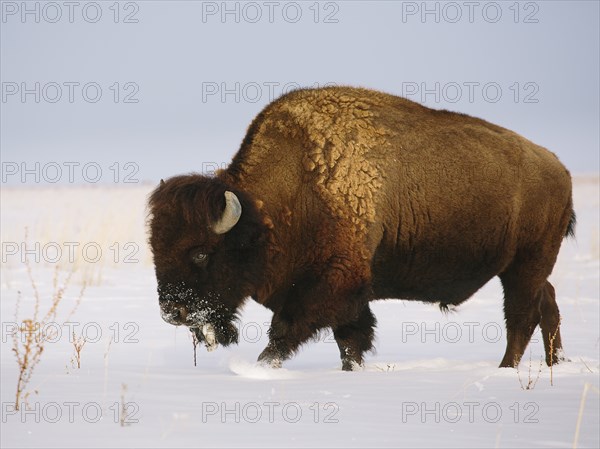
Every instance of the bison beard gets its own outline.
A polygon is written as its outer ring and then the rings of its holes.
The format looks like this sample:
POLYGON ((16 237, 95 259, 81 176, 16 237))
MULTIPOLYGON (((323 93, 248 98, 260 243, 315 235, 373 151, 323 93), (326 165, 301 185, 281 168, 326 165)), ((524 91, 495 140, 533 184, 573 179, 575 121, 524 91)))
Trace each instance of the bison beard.
POLYGON ((167 323, 187 326, 208 349, 237 342, 236 313, 248 296, 274 312, 267 345, 258 360, 276 368, 322 329, 331 328, 339 348, 344 371, 362 366, 364 354, 373 348, 375 320, 368 303, 374 299, 401 298, 439 304, 442 309, 461 304, 496 275, 502 280, 508 345, 500 366, 517 365, 537 325, 541 327, 548 365, 563 360, 559 313, 553 286, 548 281, 563 238, 575 232, 570 174, 551 152, 508 130, 467 115, 429 109, 405 99, 365 89, 336 87, 294 91, 271 103, 255 118, 230 166, 212 177, 195 174, 174 177, 160 184, 150 197, 150 243, 153 251, 161 313, 167 323))

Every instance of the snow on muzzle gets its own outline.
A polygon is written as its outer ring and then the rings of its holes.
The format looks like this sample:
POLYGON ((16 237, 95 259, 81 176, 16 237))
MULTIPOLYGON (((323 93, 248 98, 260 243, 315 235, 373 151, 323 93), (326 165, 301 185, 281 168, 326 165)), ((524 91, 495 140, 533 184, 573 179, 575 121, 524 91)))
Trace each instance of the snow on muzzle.
POLYGON ((214 351, 220 344, 227 346, 238 341, 238 333, 237 328, 233 323, 235 317, 233 313, 228 312, 225 306, 219 303, 218 299, 207 300, 198 298, 193 290, 182 285, 167 284, 159 286, 159 301, 161 316, 167 323, 178 326, 180 325, 187 326, 199 342, 203 343, 208 351, 214 351))

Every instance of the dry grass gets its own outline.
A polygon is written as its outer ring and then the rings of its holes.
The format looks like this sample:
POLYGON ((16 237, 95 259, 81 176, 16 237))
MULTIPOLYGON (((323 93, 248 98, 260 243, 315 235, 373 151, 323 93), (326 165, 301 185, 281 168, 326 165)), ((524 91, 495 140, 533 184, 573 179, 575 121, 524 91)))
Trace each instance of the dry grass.
POLYGON ((124 382, 121 385, 121 395, 120 408, 119 423, 121 427, 128 426, 130 423, 128 417, 128 404, 125 400, 125 395, 127 391, 127 386, 124 382))
POLYGON ((111 336, 103 356, 104 366, 104 372, 103 395, 103 400, 106 401, 108 386, 108 374, 109 356, 110 350, 112 346, 112 344, 114 340, 114 336, 112 334, 111 336))
MULTIPOLYGON (((62 282, 59 282, 61 268, 57 265, 54 272, 52 293, 49 302, 43 301, 37 284, 35 280, 30 262, 26 258, 25 263, 28 278, 33 294, 33 310, 31 316, 20 319, 20 311, 22 303, 22 293, 18 291, 14 318, 16 323, 21 323, 17 330, 12 334, 12 350, 15 355, 19 369, 16 388, 15 403, 15 409, 19 411, 21 402, 26 402, 30 394, 26 389, 36 367, 40 361, 48 342, 54 340, 57 335, 56 327, 46 325, 56 320, 58 307, 64 296, 66 290, 71 282, 74 270, 68 271, 62 282), (43 307, 46 311, 42 312, 43 307)), ((75 305, 71 311, 69 318, 75 312, 83 296, 86 287, 84 283, 75 305)), ((24 235, 27 241, 27 228, 24 235)))
POLYGON ((562 318, 560 318, 557 326, 553 334, 549 335, 550 351, 550 383, 552 387, 553 385, 553 368, 554 362, 553 358, 554 354, 554 344, 558 331, 559 331, 562 318))
POLYGON ((582 421, 585 408, 585 405, 588 393, 590 390, 599 395, 600 395, 600 390, 590 383, 586 382, 584 386, 581 398, 580 403, 574 438, 572 448, 575 449, 578 447, 578 444, 582 421))
POLYGON ((191 332, 192 336, 193 352, 193 358, 194 366, 197 366, 197 348, 199 344, 199 342, 194 332, 191 332))
POLYGON ((532 353, 530 348, 529 353, 528 373, 526 382, 523 381, 519 368, 520 363, 516 365, 518 379, 522 389, 525 390, 533 390, 539 379, 542 371, 543 359, 544 358, 540 357, 540 361, 537 373, 534 378, 532 374, 532 353))
POLYGON ((81 352, 87 341, 85 336, 76 336, 74 331, 72 335, 72 340, 74 348, 74 363, 76 363, 78 369, 82 368, 81 367, 81 352))

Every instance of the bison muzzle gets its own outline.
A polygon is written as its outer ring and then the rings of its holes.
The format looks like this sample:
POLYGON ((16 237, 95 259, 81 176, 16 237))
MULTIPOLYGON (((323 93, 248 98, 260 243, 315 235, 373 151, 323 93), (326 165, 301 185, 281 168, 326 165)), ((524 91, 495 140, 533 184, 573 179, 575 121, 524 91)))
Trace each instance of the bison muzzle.
POLYGON ((372 349, 376 321, 368 304, 374 299, 399 298, 438 304, 443 310, 461 304, 493 277, 499 276, 504 290, 504 310, 508 343, 500 367, 517 365, 537 325, 541 328, 548 365, 562 360, 559 312, 553 287, 548 281, 564 236, 573 234, 575 221, 570 175, 554 154, 511 131, 467 115, 427 108, 406 99, 366 89, 343 87, 297 90, 270 103, 254 120, 230 166, 212 176, 190 174, 163 180, 150 196, 150 243, 153 251, 162 317, 170 324, 187 326, 209 350, 238 342, 237 311, 249 296, 273 312, 268 344, 258 360, 271 366, 278 366, 323 329, 331 328, 340 351, 344 371, 362 366, 364 353, 372 349))

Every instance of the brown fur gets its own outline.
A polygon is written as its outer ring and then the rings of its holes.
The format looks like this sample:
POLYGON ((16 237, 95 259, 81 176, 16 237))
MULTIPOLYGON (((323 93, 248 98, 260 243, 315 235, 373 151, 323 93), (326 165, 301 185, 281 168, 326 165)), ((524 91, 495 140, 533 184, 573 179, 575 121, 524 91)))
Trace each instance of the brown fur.
POLYGON ((403 98, 359 88, 336 87, 295 91, 270 104, 256 117, 231 165, 214 178, 192 175, 169 180, 151 196, 151 238, 159 283, 193 285, 195 302, 216 296, 227 307, 229 320, 247 295, 274 311, 270 342, 260 358, 273 364, 288 357, 320 329, 332 327, 346 368, 362 361, 363 353, 371 348, 375 321, 367 303, 380 298, 402 298, 439 303, 442 308, 462 303, 496 274, 504 286, 508 346, 501 366, 513 366, 520 358, 536 325, 540 324, 544 334, 557 332, 552 355, 547 344, 547 359, 557 362, 560 350, 559 317, 552 286, 547 282, 563 237, 574 229, 570 174, 552 153, 509 130, 466 115, 430 109, 403 98), (218 237, 206 231, 224 209, 223 191, 230 190, 239 197, 243 207, 242 220, 227 234, 218 237), (212 255, 209 267, 190 267, 189 250, 198 247, 212 255))

